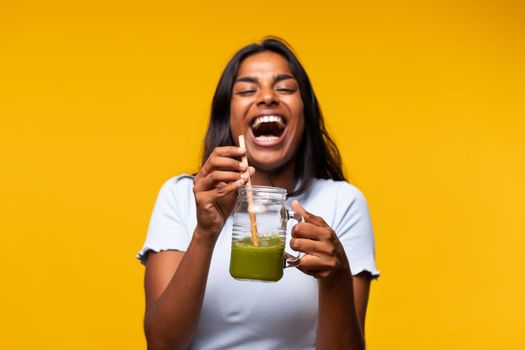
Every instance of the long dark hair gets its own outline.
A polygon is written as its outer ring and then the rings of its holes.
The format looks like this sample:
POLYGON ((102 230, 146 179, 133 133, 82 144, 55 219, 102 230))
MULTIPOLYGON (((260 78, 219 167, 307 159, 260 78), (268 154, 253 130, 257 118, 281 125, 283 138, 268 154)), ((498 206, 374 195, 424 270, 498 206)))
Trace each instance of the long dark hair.
POLYGON ((300 194, 307 190, 314 178, 318 178, 338 180, 345 180, 340 154, 338 149, 326 130, 319 105, 307 74, 290 47, 280 38, 270 37, 265 39, 260 43, 250 44, 240 49, 227 64, 216 88, 212 103, 210 120, 205 139, 204 152, 202 160, 203 165, 216 147, 236 145, 230 133, 230 105, 232 94, 233 84, 236 78, 240 66, 244 59, 258 53, 269 51, 279 54, 289 62, 290 68, 299 86, 304 108, 305 126, 301 144, 295 156, 295 176, 300 182, 300 186, 291 196, 300 194))

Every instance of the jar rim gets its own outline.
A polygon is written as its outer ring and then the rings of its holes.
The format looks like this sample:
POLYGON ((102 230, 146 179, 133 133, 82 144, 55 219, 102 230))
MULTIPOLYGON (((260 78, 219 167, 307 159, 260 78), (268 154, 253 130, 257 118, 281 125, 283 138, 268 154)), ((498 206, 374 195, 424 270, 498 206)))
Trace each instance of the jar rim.
MULTIPOLYGON (((287 194, 287 190, 283 188, 268 186, 252 185, 252 192, 259 193, 264 192, 262 193, 277 194, 282 194, 286 195, 287 194)), ((246 193, 247 189, 247 185, 244 185, 239 188, 239 193, 246 193)))

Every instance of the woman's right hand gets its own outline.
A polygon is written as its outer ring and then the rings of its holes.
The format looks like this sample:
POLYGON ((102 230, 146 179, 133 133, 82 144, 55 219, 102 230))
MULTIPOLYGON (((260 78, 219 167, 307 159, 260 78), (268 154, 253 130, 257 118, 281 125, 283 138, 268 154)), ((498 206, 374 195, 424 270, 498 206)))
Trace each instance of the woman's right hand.
MULTIPOLYGON (((236 198, 236 190, 246 182, 248 178, 248 173, 245 165, 241 162, 231 157, 240 157, 244 155, 247 150, 234 146, 216 147, 195 177, 193 190, 196 202, 197 218, 197 228, 199 233, 205 238, 216 239, 221 231, 234 206, 236 198)), ((252 176, 256 169, 250 167, 249 171, 252 176)))

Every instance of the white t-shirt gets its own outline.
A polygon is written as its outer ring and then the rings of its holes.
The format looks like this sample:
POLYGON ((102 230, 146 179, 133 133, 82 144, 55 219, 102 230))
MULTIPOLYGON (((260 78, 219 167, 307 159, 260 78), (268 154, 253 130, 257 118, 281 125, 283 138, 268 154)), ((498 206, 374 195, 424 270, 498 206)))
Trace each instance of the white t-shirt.
MULTIPOLYGON (((316 341, 318 302, 318 287, 316 279, 294 268, 285 268, 282 280, 274 283, 239 281, 232 278, 229 273, 232 221, 230 216, 219 236, 213 253, 202 310, 190 349, 248 349, 252 350, 283 349, 315 349, 316 341)), ((298 199, 306 210, 323 218, 337 234, 344 248, 354 275, 364 271, 370 272, 374 278, 380 275, 375 265, 374 238, 366 200, 358 189, 347 182, 321 179, 315 179, 308 191, 299 196, 288 198, 285 205, 289 208, 292 200, 298 199)), ((189 245, 196 223, 196 211, 193 190, 193 176, 181 175, 167 181, 160 190, 152 215, 145 243, 137 257, 143 262, 147 250, 159 251, 171 249, 185 251, 189 245)), ((286 250, 291 251, 289 247, 290 230, 296 222, 290 219, 288 227, 286 250)))

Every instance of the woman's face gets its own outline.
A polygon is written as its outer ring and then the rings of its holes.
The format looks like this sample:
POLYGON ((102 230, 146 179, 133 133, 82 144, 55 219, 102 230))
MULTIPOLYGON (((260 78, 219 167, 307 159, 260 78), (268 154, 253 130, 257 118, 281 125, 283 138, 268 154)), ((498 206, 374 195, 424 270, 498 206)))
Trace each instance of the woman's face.
POLYGON ((230 123, 231 133, 236 143, 240 134, 245 136, 250 164, 256 168, 265 171, 277 170, 283 166, 290 164, 300 144, 304 128, 304 111, 298 83, 292 73, 287 60, 279 54, 272 52, 262 52, 246 58, 241 64, 233 88, 230 110, 230 123))

